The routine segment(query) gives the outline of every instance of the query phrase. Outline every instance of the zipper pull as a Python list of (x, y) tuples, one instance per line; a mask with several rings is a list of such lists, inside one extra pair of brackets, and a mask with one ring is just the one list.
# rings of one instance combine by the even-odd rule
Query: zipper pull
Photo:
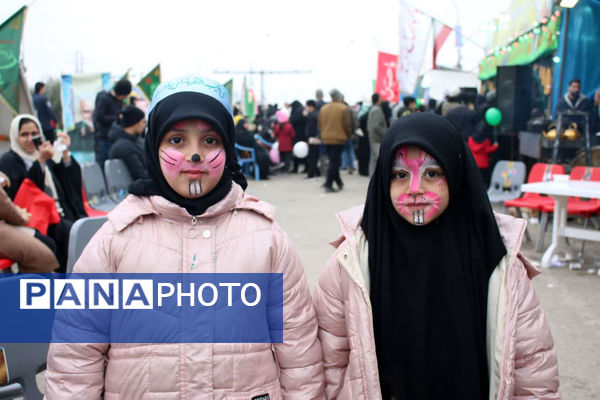
[(193, 239), (197, 237), (199, 232), (198, 233), (198, 229), (196, 225), (197, 224), (197, 220), (196, 216), (193, 216), (191, 222), (191, 224), (192, 226), (188, 228), (187, 233), (187, 235), (188, 237)]

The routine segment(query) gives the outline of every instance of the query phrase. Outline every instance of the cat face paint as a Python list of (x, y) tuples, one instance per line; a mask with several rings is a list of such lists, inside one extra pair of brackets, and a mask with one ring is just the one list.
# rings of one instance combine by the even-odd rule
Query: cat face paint
[(213, 189), (221, 178), (225, 166), (226, 156), (221, 137), (208, 123), (197, 119), (179, 121), (162, 137), (158, 156), (163, 174), (167, 182), (177, 193), (186, 198), (196, 198), (204, 196)]
[(443, 169), (432, 156), (415, 146), (403, 146), (397, 152), (391, 171), (392, 177), (390, 191), (391, 201), (400, 216), (413, 225), (425, 225), (438, 218), (447, 208), (449, 200), (449, 190)]

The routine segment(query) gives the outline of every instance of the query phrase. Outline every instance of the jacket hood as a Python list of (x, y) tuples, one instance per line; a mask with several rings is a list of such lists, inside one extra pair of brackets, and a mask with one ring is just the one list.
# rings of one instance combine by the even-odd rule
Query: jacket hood
[[(130, 195), (108, 214), (108, 218), (117, 231), (121, 231), (141, 217), (148, 215), (157, 215), (178, 222), (189, 223), (193, 216), (184, 208), (177, 205), (160, 196), (140, 196)], [(252, 211), (266, 218), (271, 221), (274, 221), (275, 207), (252, 196), (245, 193), (241, 187), (234, 182), (230, 191), (222, 200), (208, 208), (203, 214), (195, 217), (200, 220), (217, 217), (231, 211), (244, 210)]]
[[(503, 242), (505, 246), (511, 253), (515, 254), (519, 253), (524, 236), (527, 223), (525, 219), (517, 218), (504, 214), (494, 213)], [(355, 235), (360, 226), (364, 209), (363, 205), (344, 210), (336, 215), (340, 223), (341, 231), (340, 235), (334, 240), (329, 243), (337, 249), (344, 241), (348, 241), (353, 247), (357, 247), (354, 239)], [(526, 258), (519, 254), (519, 257), (525, 266), (529, 278), (532, 278), (540, 273), (539, 269), (533, 265)]]
[(138, 136), (136, 135), (131, 135), (127, 133), (121, 125), (117, 123), (113, 123), (110, 129), (109, 134), (109, 138), (111, 141), (115, 141), (120, 138), (123, 138), (131, 140), (136, 140)]

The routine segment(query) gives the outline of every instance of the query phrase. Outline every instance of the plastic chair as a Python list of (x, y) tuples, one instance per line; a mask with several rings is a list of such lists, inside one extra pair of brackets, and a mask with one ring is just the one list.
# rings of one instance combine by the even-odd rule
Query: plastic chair
[[(104, 178), (99, 164), (95, 163), (90, 163), (83, 166), (82, 172), (84, 195), (84, 205), (87, 205), (86, 210), (90, 208), (101, 211), (110, 211), (117, 205), (108, 195)], [(87, 215), (91, 215), (89, 211)]]
[(491, 203), (496, 203), (519, 198), (521, 195), (521, 185), (524, 183), (526, 174), (526, 167), (523, 162), (515, 161), (500, 160), (496, 164), (493, 171), (490, 186), (488, 190), (488, 197)]
[[(536, 193), (524, 193), (523, 196), (516, 199), (504, 201), (505, 207), (516, 207), (519, 217), (522, 217), (520, 208), (525, 208), (540, 211), (544, 205), (553, 204), (554, 202), (553, 198)], [(564, 174), (564, 169), (563, 165), (553, 164), (537, 163), (533, 165), (528, 177), (527, 183), (532, 183), (552, 180), (552, 176), (555, 174)], [(531, 239), (527, 230), (525, 231), (527, 240), (530, 241)], [(540, 241), (538, 238), (538, 248)]]
[(70, 232), (67, 263), (67, 273), (71, 273), (75, 264), (85, 247), (93, 236), (108, 219), (104, 216), (102, 217), (86, 218), (82, 218), (78, 220), (73, 224)]
[[(540, 211), (543, 206), (547, 204), (551, 204), (555, 201), (550, 197), (535, 193), (525, 193), (520, 198), (511, 200), (505, 201), (505, 206), (508, 207), (527, 208)], [(551, 180), (554, 174), (564, 174), (564, 169), (563, 165), (553, 164), (535, 163), (529, 174), (527, 182), (528, 183), (547, 181)]]
[[(5, 353), (10, 381), (4, 386), (0, 386), (0, 399), (12, 399), (16, 397), (23, 397), (25, 400), (42, 399), (43, 396), (36, 383), (36, 374), (46, 369), (46, 362), (49, 345), (48, 343), (0, 343), (0, 345), (5, 349)], [(22, 277), (18, 275), (12, 275), (4, 278), (0, 278), (0, 290), (3, 290), (2, 284), (15, 284), (14, 280), (18, 280)], [(10, 325), (10, 321), (6, 321), (7, 325)], [(36, 276), (28, 276), (29, 279)]]
[(255, 134), (254, 138), (259, 141), (264, 145), (270, 149), (274, 144), (274, 142), (270, 142), (265, 139), (260, 135), (259, 134)]
[(235, 148), (237, 159), (239, 164), (246, 175), (250, 175), (250, 167), (253, 167), (256, 182), (260, 180), (260, 168), (256, 160), (255, 151), (253, 148), (242, 146), (236, 143)]
[(119, 202), (127, 195), (129, 186), (133, 181), (130, 173), (124, 161), (119, 159), (106, 160), (104, 167), (105, 175), (109, 194), (115, 201)]

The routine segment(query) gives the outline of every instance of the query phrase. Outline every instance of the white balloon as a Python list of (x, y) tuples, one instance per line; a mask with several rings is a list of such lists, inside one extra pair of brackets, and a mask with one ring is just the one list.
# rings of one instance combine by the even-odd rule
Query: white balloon
[(293, 147), (293, 152), (294, 156), (300, 159), (306, 158), (308, 154), (309, 148), (308, 144), (307, 143), (303, 141), (298, 141)]

